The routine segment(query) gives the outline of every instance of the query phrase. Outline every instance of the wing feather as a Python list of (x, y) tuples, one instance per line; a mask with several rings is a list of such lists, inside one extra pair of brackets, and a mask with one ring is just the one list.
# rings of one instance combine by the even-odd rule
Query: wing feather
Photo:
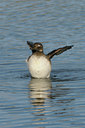
[(54, 50), (47, 54), (47, 56), (50, 60), (54, 55), (58, 55), (62, 53), (67, 50), (71, 49), (73, 46), (72, 44), (71, 46), (67, 46), (60, 48)]

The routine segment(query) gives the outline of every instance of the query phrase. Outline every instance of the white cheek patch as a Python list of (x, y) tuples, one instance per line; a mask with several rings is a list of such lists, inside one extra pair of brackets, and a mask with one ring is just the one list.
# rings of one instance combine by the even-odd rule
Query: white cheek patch
[(39, 45), (38, 43), (38, 47), (41, 47), (40, 43)]

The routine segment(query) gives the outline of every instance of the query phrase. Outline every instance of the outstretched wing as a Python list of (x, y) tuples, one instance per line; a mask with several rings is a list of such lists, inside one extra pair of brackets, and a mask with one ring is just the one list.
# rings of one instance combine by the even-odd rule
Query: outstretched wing
[(73, 46), (72, 44), (71, 46), (67, 46), (54, 50), (51, 52), (47, 54), (47, 56), (50, 60), (54, 55), (58, 55), (62, 53), (67, 50), (71, 49)]

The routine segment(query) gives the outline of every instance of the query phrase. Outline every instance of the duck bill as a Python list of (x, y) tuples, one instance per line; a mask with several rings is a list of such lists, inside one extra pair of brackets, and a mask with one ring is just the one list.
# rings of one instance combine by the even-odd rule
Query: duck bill
[(28, 41), (27, 42), (27, 43), (32, 51), (33, 47), (34, 49), (34, 44), (32, 42)]

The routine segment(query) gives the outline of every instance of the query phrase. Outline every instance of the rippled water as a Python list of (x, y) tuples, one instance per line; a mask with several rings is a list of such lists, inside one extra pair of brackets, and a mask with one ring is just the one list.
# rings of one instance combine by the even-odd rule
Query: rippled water
[[(33, 127), (36, 128), (85, 128), (85, 2), (84, 0), (78, 1), (80, 0), (47, 0), (40, 1), (36, 0), (31, 1), (26, 0), (22, 1), (18, 0), (12, 1), (14, 0), (2, 0), (0, 6), (0, 24), (1, 28), (0, 35), (0, 128), (13, 128), (17, 127), (24, 128), (24, 127), (29, 128)], [(43, 42), (44, 48), (44, 52), (47, 53), (53, 49), (67, 45), (75, 45), (72, 49), (67, 51), (59, 56), (55, 56), (52, 60), (52, 70), (50, 79), (31, 79), (27, 66), (25, 61), (31, 53), (26, 43), (27, 39), (31, 41), (36, 42), (36, 41)]]

